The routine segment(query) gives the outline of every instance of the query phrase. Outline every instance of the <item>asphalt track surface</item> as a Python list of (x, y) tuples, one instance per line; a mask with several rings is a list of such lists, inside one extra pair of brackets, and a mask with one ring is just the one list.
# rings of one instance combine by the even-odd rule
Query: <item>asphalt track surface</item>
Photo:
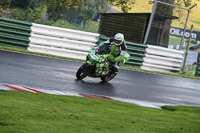
[(88, 77), (81, 81), (77, 80), (75, 75), (77, 70), (84, 63), (79, 62), (45, 57), (14, 52), (0, 50), (0, 83), (4, 83), (30, 86), (28, 87), (41, 88), (51, 90), (75, 92), (86, 94), (99, 95), (123, 98), (134, 103), (139, 103), (152, 104), (157, 106), (168, 105), (181, 105), (200, 106), (200, 80), (182, 78), (170, 76), (148, 73), (144, 72), (121, 69), (116, 77), (111, 81), (107, 83), (101, 82), (100, 78), (92, 78)]

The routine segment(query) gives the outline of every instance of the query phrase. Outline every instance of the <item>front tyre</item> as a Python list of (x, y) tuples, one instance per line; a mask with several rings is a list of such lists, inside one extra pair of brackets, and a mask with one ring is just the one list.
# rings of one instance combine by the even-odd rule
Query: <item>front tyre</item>
[(117, 74), (117, 72), (114, 72), (112, 71), (110, 72), (106, 75), (102, 77), (101, 76), (101, 80), (104, 82), (107, 82), (113, 79)]
[(76, 74), (76, 76), (78, 80), (81, 80), (88, 76), (91, 70), (91, 68), (89, 64), (88, 63), (84, 63), (78, 70)]

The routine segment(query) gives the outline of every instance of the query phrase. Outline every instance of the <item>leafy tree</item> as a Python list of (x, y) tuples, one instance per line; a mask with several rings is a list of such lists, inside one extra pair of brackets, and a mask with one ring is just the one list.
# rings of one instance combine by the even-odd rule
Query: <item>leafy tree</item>
[[(122, 12), (127, 13), (132, 7), (132, 5), (138, 0), (0, 0), (0, 10), (7, 13), (9, 17), (18, 19), (22, 20), (26, 20), (35, 22), (37, 20), (41, 19), (44, 7), (47, 8), (47, 12), (49, 20), (53, 20), (54, 22), (58, 20), (64, 21), (67, 20), (71, 23), (82, 25), (82, 27), (90, 20), (99, 12), (106, 12), (109, 6), (113, 5), (121, 8)], [(175, 1), (179, 1), (179, 3), (183, 4), (187, 7), (194, 3), (196, 1), (200, 1), (198, 0), (177, 0)], [(150, 0), (150, 3), (153, 3), (153, 0)]]
[(83, 2), (82, 8), (75, 8), (70, 10), (69, 13), (68, 15), (67, 13), (67, 17), (69, 21), (69, 22), (74, 23), (78, 23), (80, 24), (82, 28), (86, 25), (88, 21), (93, 19), (97, 14), (97, 13), (102, 12), (106, 12), (108, 8), (107, 3), (106, 1), (87, 0), (84, 0), (84, 4)]
[(9, 8), (13, 9), (16, 8), (25, 9), (29, 8), (33, 9), (41, 6), (42, 4), (44, 7), (46, 0), (1, 0), (0, 3), (0, 9), (4, 10)]
[(127, 13), (128, 13), (129, 10), (131, 10), (133, 4), (135, 4), (135, 0), (108, 0), (108, 1), (110, 4), (121, 8), (122, 12)]
[(64, 22), (66, 18), (70, 23), (82, 25), (81, 27), (83, 28), (88, 21), (89, 20), (93, 18), (97, 13), (98, 12), (104, 11), (108, 8), (107, 3), (107, 1), (103, 0), (99, 1), (93, 0), (47, 0), (48, 2), (48, 14), (49, 18), (54, 20), (54, 21), (62, 19)]
[(15, 0), (1, 0), (0, 3), (0, 8), (1, 10), (5, 10), (9, 8), (10, 8), (11, 2)]
[(25, 9), (29, 8), (34, 9), (38, 7), (44, 6), (45, 5), (45, 1), (47, 0), (12, 0), (11, 4), (11, 8), (16, 8)]
[(47, 0), (48, 6), (47, 4), (48, 8), (47, 12), (48, 14), (50, 19), (53, 19), (55, 21), (59, 19), (63, 19), (66, 18), (67, 14), (68, 14), (69, 10), (76, 9), (79, 7), (80, 8), (82, 8), (83, 0)]
[(0, 3), (0, 8), (3, 13), (3, 16), (10, 18), (22, 20), (27, 21), (36, 22), (41, 23), (42, 14), (42, 10), (45, 5), (46, 0), (13, 0), (1, 0)]

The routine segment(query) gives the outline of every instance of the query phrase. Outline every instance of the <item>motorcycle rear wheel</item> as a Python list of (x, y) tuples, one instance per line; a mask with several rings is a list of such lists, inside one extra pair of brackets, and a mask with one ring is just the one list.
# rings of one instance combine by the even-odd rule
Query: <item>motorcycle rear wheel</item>
[(113, 79), (117, 74), (117, 73), (110, 71), (112, 72), (110, 72), (106, 75), (102, 77), (101, 76), (101, 80), (104, 82), (107, 82)]
[(78, 80), (81, 80), (88, 76), (91, 70), (91, 68), (89, 64), (88, 63), (84, 63), (78, 70), (76, 74), (76, 76)]

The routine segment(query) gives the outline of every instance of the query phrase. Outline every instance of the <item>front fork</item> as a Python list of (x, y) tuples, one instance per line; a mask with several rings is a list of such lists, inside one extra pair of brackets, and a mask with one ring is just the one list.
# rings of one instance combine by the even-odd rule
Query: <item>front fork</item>
[(95, 72), (95, 67), (96, 67), (95, 63), (91, 62), (90, 60), (86, 60), (86, 61), (89, 65), (91, 67), (90, 70), (91, 70), (90, 74), (96, 73)]

